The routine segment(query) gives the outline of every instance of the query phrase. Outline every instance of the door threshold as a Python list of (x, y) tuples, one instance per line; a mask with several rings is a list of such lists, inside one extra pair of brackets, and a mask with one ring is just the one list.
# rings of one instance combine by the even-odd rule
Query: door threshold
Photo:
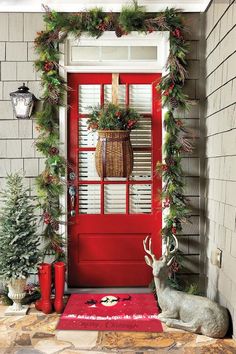
[(152, 291), (150, 288), (146, 287), (123, 287), (125, 288), (119, 287), (115, 288), (111, 288), (107, 287), (109, 288), (66, 288), (65, 290), (65, 294), (87, 294), (85, 293), (92, 294), (105, 294), (109, 293), (109, 294), (134, 293), (140, 294), (147, 293), (151, 293)]

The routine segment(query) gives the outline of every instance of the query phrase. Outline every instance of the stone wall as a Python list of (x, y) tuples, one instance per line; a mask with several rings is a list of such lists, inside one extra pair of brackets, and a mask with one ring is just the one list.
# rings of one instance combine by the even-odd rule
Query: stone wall
[[(38, 74), (34, 70), (33, 63), (36, 57), (33, 48), (33, 42), (37, 31), (41, 31), (44, 27), (42, 14), (34, 13), (0, 13), (0, 55), (1, 65), (0, 88), (0, 185), (4, 186), (4, 179), (7, 173), (21, 170), (25, 170), (26, 182), (27, 186), (31, 188), (34, 194), (34, 177), (38, 175), (43, 168), (44, 160), (36, 151), (34, 145), (34, 138), (38, 135), (33, 120), (18, 120), (14, 118), (10, 101), (9, 93), (16, 90), (24, 81), (35, 96), (40, 98), (40, 83)], [(203, 272), (200, 256), (199, 217), (200, 194), (199, 185), (199, 169), (200, 163), (198, 145), (198, 137), (200, 110), (199, 111), (200, 89), (199, 80), (201, 49), (200, 42), (202, 28), (200, 14), (184, 14), (185, 21), (190, 30), (185, 34), (190, 44), (190, 52), (188, 56), (189, 64), (189, 77), (186, 83), (185, 91), (191, 99), (195, 100), (195, 104), (185, 117), (188, 126), (193, 128), (197, 132), (195, 142), (196, 148), (191, 157), (184, 156), (183, 161), (183, 170), (187, 185), (186, 192), (192, 207), (192, 224), (185, 225), (183, 233), (180, 237), (180, 247), (186, 256), (183, 272), (188, 279), (191, 274), (191, 281), (198, 282), (199, 274)]]
[[(235, 328), (236, 326), (236, 279), (235, 275), (236, 263), (236, 231), (235, 227), (236, 207), (236, 64), (236, 55), (235, 51), (236, 35), (235, 19), (236, 15), (236, 6), (234, 1), (214, 1), (213, 1), (206, 13), (206, 120), (206, 159), (205, 163), (206, 181), (206, 196), (205, 200), (206, 220), (206, 272), (208, 280), (207, 287), (207, 294), (218, 301), (229, 309)], [(212, 264), (216, 247), (222, 250), (222, 265), (220, 269)]]

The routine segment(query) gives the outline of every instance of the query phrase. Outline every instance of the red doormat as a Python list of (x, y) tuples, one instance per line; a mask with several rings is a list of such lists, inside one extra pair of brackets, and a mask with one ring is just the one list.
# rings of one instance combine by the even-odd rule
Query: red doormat
[(155, 332), (163, 332), (161, 321), (157, 319), (158, 311), (157, 302), (152, 294), (118, 294), (114, 295), (104, 294), (72, 294), (58, 324), (57, 329), (62, 330), (87, 330), (110, 331), (132, 331)]

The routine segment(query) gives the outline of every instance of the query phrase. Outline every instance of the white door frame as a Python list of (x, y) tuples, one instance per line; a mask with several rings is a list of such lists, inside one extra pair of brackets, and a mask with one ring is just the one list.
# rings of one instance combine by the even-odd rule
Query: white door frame
[[(60, 50), (59, 71), (62, 78), (67, 82), (68, 73), (113, 73), (117, 72), (128, 73), (134, 73), (138, 72), (143, 73), (160, 73), (164, 76), (167, 72), (165, 65), (167, 61), (169, 53), (169, 32), (166, 31), (162, 32), (154, 32), (150, 34), (141, 34), (134, 32), (126, 36), (119, 38), (116, 37), (115, 32), (105, 32), (100, 38), (96, 39), (83, 35), (79, 40), (72, 37), (69, 37), (65, 42), (60, 44)], [(125, 43), (126, 45), (135, 46), (139, 45), (144, 46), (157, 45), (158, 49), (159, 57), (156, 62), (137, 62), (132, 64), (131, 66), (123, 62), (117, 65), (109, 65), (109, 63), (97, 63), (97, 65), (91, 62), (87, 65), (80, 64), (74, 65), (69, 62), (69, 53), (72, 41), (78, 45), (89, 45), (96, 46), (107, 45), (112, 42), (112, 46), (118, 46)], [(60, 143), (60, 150), (62, 155), (67, 159), (67, 99), (67, 95), (65, 92), (64, 99), (64, 106), (59, 107), (59, 121)], [(67, 224), (68, 220), (67, 207), (67, 187), (65, 183), (65, 189), (64, 193), (60, 198), (60, 203), (66, 214), (61, 218), (62, 222), (59, 232), (63, 234), (66, 241), (68, 237), (68, 231)], [(67, 241), (65, 244), (66, 260), (67, 262)], [(162, 109), (162, 117), (165, 110), (166, 109)], [(69, 288), (69, 292), (73, 292), (73, 289)], [(67, 172), (65, 178), (65, 182), (67, 178)], [(74, 290), (78, 292), (78, 289)]]

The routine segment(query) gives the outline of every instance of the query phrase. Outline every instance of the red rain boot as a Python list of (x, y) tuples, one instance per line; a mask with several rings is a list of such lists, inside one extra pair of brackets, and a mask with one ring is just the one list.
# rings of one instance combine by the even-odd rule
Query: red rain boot
[(55, 279), (55, 295), (54, 308), (57, 313), (62, 313), (64, 309), (63, 297), (64, 293), (65, 277), (65, 269), (66, 271), (65, 263), (63, 262), (56, 262), (54, 263)]
[(42, 311), (43, 313), (48, 314), (52, 312), (52, 306), (50, 298), (51, 294), (51, 264), (45, 263), (41, 263), (38, 268), (38, 274), (40, 287), (41, 295), (41, 299), (36, 301), (35, 306), (38, 311)]

